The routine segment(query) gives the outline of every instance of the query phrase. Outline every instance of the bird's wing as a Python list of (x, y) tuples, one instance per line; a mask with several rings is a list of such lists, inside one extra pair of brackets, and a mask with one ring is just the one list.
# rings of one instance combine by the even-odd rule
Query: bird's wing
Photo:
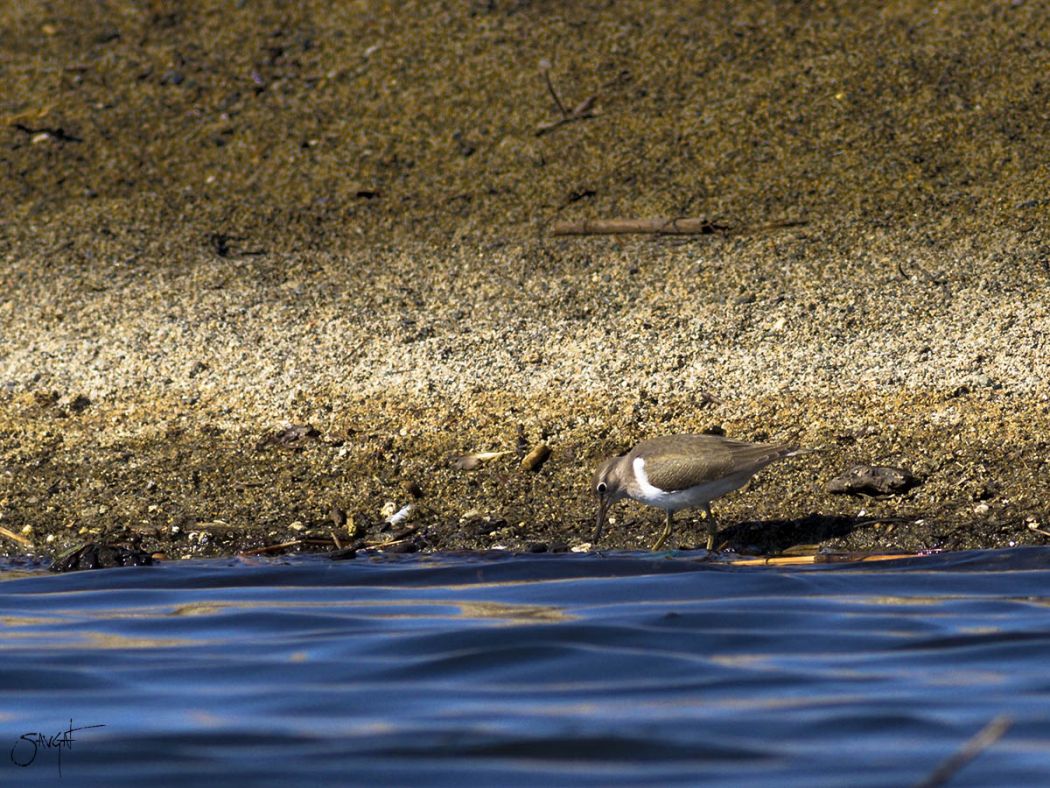
[(645, 470), (650, 484), (668, 492), (680, 490), (702, 483), (715, 481), (742, 473), (754, 473), (766, 465), (790, 453), (793, 447), (732, 441), (714, 436), (702, 436), (674, 436), (680, 440), (669, 442), (660, 448), (659, 453), (645, 460)]

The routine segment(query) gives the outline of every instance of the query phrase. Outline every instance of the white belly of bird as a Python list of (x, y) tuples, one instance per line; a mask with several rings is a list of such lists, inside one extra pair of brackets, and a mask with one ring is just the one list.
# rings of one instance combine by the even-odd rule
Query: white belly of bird
[(633, 460), (633, 469), (638, 490), (629, 491), (630, 498), (645, 504), (673, 512), (683, 509), (699, 507), (744, 485), (751, 474), (739, 474), (701, 483), (695, 486), (675, 491), (665, 491), (651, 484), (645, 470), (645, 461), (641, 456)]

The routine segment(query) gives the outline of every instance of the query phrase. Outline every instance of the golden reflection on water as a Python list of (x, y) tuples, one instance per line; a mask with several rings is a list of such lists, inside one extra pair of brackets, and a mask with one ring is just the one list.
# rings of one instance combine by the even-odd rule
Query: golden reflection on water
[[(450, 618), (489, 620), (511, 625), (570, 621), (577, 619), (559, 607), (496, 602), (424, 599), (399, 599), (401, 600), (317, 601), (230, 600), (193, 602), (173, 607), (162, 605), (116, 610), (91, 610), (88, 619), (84, 611), (56, 610), (50, 615), (17, 616), (10, 615), (0, 618), (5, 636), (0, 642), (0, 652), (43, 647), (55, 649), (160, 649), (204, 645), (215, 642), (211, 637), (193, 638), (132, 637), (94, 630), (91, 625), (106, 621), (160, 619), (167, 616), (219, 616), (235, 610), (315, 609), (349, 616), (362, 615), (378, 619), (427, 619)], [(85, 628), (69, 629), (80, 623)], [(390, 608), (390, 613), (383, 613), (383, 608)]]
[(80, 634), (84, 639), (78, 646), (105, 650), (110, 649), (157, 649), (201, 645), (200, 641), (183, 638), (164, 638), (128, 637), (109, 633), (85, 632)]
[(898, 596), (886, 595), (884, 596), (872, 596), (849, 600), (853, 602), (865, 603), (872, 605), (908, 605), (912, 606), (929, 605), (941, 605), (947, 602), (964, 600), (967, 597), (931, 596)]
[(468, 618), (493, 618), (502, 619), (509, 622), (559, 622), (577, 620), (577, 616), (570, 615), (560, 608), (549, 606), (525, 605), (489, 602), (459, 603), (462, 616)]
[(104, 632), (79, 630), (71, 633), (57, 633), (50, 631), (5, 632), (5, 637), (0, 643), (0, 651), (19, 651), (27, 648), (70, 649), (96, 649), (101, 650), (124, 649), (155, 649), (202, 645), (205, 641), (183, 638), (166, 638), (130, 637)]
[[(218, 615), (229, 609), (249, 609), (253, 608), (270, 609), (327, 609), (351, 613), (357, 610), (370, 610), (370, 615), (390, 619), (452, 617), (484, 619), (501, 619), (510, 622), (530, 622), (543, 621), (554, 622), (577, 620), (576, 616), (568, 614), (561, 607), (494, 602), (429, 599), (395, 599), (391, 600), (336, 601), (288, 602), (243, 600), (195, 602), (177, 606), (167, 614), (174, 616), (199, 616)], [(384, 608), (419, 608), (420, 612), (401, 612), (378, 616), (373, 610)], [(442, 613), (438, 614), (423, 612), (427, 608), (443, 608)]]

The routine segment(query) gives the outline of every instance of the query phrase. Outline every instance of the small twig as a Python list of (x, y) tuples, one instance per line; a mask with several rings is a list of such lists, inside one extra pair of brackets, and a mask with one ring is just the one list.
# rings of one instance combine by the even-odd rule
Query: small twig
[(334, 543), (328, 539), (310, 538), (292, 540), (249, 550), (240, 551), (240, 555), (246, 556), (267, 554), (287, 549), (292, 547), (305, 546), (315, 546), (329, 547)]
[[(948, 284), (947, 278), (939, 278), (933, 275), (914, 260), (910, 260), (909, 264), (913, 266), (917, 270), (922, 273), (927, 280), (934, 285), (943, 286)], [(898, 260), (897, 265), (898, 271), (903, 279), (908, 279), (912, 276), (906, 272), (902, 261)]]
[(551, 64), (549, 60), (543, 58), (539, 65), (548, 90), (562, 116), (556, 120), (543, 123), (537, 127), (536, 136), (540, 136), (569, 123), (593, 117), (597, 114), (594, 110), (594, 105), (598, 96), (590, 95), (571, 110), (567, 109), (554, 86), (550, 74)]
[(575, 235), (639, 234), (672, 235), (700, 235), (754, 232), (803, 226), (807, 222), (794, 220), (755, 225), (748, 225), (737, 228), (717, 223), (705, 218), (657, 218), (651, 219), (618, 218), (601, 220), (587, 220), (580, 222), (555, 222), (551, 231), (554, 236)]
[(335, 532), (330, 530), (329, 532), (333, 542), (335, 545), (336, 549), (341, 550), (343, 549), (343, 545), (338, 537)]
[(498, 458), (510, 452), (505, 450), (503, 451), (484, 451), (463, 455), (456, 455), (451, 458), (451, 462), (452, 466), (459, 470), (475, 470), (481, 463)]
[(415, 524), (409, 524), (400, 530), (394, 533), (386, 540), (378, 542), (366, 542), (364, 546), (370, 548), (379, 548), (388, 547), (402, 542), (417, 531), (419, 526)]
[(402, 539), (393, 539), (382, 542), (370, 542), (365, 545), (368, 548), (375, 549), (388, 547), (399, 544), (406, 540)]
[(961, 749), (951, 756), (936, 768), (933, 773), (917, 784), (915, 788), (937, 788), (946, 784), (963, 768), (971, 761), (998, 741), (1009, 729), (1014, 721), (1007, 715), (999, 715), (993, 719), (963, 745)]
[(598, 113), (593, 110), (594, 104), (597, 98), (595, 95), (591, 95), (579, 104), (568, 114), (557, 120), (543, 123), (537, 127), (536, 136), (541, 136), (564, 125), (577, 121), (595, 117)]
[(61, 142), (83, 142), (83, 138), (67, 132), (61, 127), (33, 127), (20, 122), (15, 122), (9, 125), (14, 128), (26, 134), (32, 135), (45, 134), (52, 138)]
[[(864, 527), (881, 523), (894, 524), (910, 522), (914, 521), (914, 517), (890, 516), (875, 518), (854, 522), (854, 527)], [(818, 451), (816, 448), (810, 451)], [(893, 496), (886, 496), (887, 498)]]
[(539, 65), (549, 91), (557, 106), (563, 118), (567, 118), (569, 114), (568, 110), (566, 109), (553, 85), (550, 75), (551, 64), (549, 60), (543, 59)]
[(719, 405), (724, 404), (724, 401), (709, 392), (703, 391), (701, 393), (699, 407), (701, 409), (709, 405)]
[(1039, 534), (1050, 537), (1050, 532), (1039, 528), (1037, 524), (1033, 522), (1028, 524), (1028, 529)]
[(835, 563), (870, 562), (894, 560), (922, 557), (918, 553), (882, 554), (842, 553), (819, 553), (810, 555), (786, 556), (785, 555), (735, 559), (728, 562), (732, 566), (782, 566)]
[(0, 527), (0, 535), (6, 537), (27, 547), (32, 547), (32, 541), (23, 536), (4, 527)]
[(304, 541), (298, 539), (248, 550), (240, 551), (240, 555), (259, 555), (266, 554), (301, 545)]
[(551, 233), (556, 236), (575, 235), (632, 234), (655, 234), (680, 235), (711, 234), (728, 230), (727, 226), (717, 224), (704, 218), (664, 218), (644, 219), (619, 218), (603, 220), (587, 220), (580, 222), (556, 222), (552, 227)]

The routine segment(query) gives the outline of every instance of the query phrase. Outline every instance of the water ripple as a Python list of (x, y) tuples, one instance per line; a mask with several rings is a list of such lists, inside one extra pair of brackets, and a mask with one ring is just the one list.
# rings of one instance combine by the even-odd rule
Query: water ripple
[[(743, 569), (692, 560), (688, 555), (424, 556), (333, 562), (322, 558), (196, 562), (59, 575), (0, 572), (0, 729), (9, 750), (28, 732), (58, 733), (70, 724), (106, 726), (77, 732), (73, 747), (62, 751), (63, 780), (75, 785), (160, 785), (531, 784), (907, 785), (921, 779), (991, 718), (1006, 713), (1014, 722), (1005, 737), (962, 771), (957, 784), (1045, 784), (1050, 770), (1050, 683), (1044, 666), (1050, 638), (1050, 550), (1033, 548), (943, 555), (875, 564)], [(0, 784), (54, 784), (58, 751), (41, 749), (30, 767), (0, 761)]]

